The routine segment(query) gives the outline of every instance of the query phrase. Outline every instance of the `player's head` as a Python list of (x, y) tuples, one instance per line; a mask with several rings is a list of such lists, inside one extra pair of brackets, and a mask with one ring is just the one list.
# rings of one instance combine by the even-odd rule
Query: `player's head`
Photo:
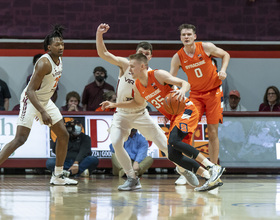
[(186, 45), (194, 43), (194, 40), (197, 38), (196, 33), (196, 27), (194, 25), (190, 24), (184, 24), (180, 25), (178, 29), (180, 32), (180, 38), (183, 44)]
[(132, 75), (133, 78), (138, 78), (143, 70), (147, 70), (148, 68), (148, 60), (146, 56), (141, 53), (137, 53), (129, 56), (129, 61), (130, 71)]
[(62, 56), (64, 48), (63, 35), (64, 28), (60, 25), (55, 25), (52, 30), (51, 33), (46, 36), (44, 42), (44, 49), (45, 51), (49, 51), (55, 55)]
[(136, 51), (136, 53), (141, 53), (147, 57), (148, 61), (152, 58), (152, 53), (153, 49), (152, 45), (148, 42), (142, 41), (144, 42), (140, 42), (137, 46)]

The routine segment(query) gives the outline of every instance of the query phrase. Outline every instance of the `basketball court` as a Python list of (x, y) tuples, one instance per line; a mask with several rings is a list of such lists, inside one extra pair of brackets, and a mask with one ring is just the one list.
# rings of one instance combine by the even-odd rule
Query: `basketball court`
[(0, 175), (1, 182), (0, 185), (0, 219), (7, 220), (28, 219), (45, 220), (43, 219), (58, 220), (72, 220), (86, 219), (109, 220), (113, 219), (117, 220), (136, 219), (143, 220), (170, 219), (174, 220), (193, 219), (199, 219), (203, 220), (212, 219), (218, 220), (269, 219), (280, 219), (280, 176), (276, 175), (223, 175), (222, 179), (224, 184), (221, 188), (207, 192), (194, 192), (193, 188), (189, 186), (176, 186), (174, 183), (178, 176), (173, 174), (144, 174), (141, 179), (142, 189), (137, 191), (125, 192), (121, 192), (117, 190), (117, 186), (123, 183), (124, 179), (113, 176), (109, 174), (99, 174), (93, 175), (88, 178), (79, 178), (79, 182), (78, 186), (51, 186), (49, 183), (50, 179), (50, 175), (29, 175)]

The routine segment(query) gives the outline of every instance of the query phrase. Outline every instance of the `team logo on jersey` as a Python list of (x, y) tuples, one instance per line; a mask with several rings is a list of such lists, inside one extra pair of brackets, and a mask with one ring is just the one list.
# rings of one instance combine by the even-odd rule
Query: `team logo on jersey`
[(151, 85), (156, 91), (158, 88), (155, 83), (152, 83)]
[(181, 118), (184, 119), (190, 119), (191, 115), (193, 111), (190, 109), (185, 109), (185, 110)]
[(125, 82), (133, 85), (134, 84), (134, 80), (130, 79), (125, 77)]

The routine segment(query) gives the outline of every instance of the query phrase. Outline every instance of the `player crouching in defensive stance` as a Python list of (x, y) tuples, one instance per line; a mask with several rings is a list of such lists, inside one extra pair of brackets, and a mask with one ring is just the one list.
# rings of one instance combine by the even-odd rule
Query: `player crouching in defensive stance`
[[(207, 179), (207, 181), (201, 186), (195, 188), (195, 191), (208, 191), (222, 185), (222, 183), (219, 179), (226, 168), (214, 164), (206, 158), (196, 149), (190, 145), (192, 140), (192, 135), (196, 128), (198, 123), (198, 112), (194, 104), (185, 97), (185, 93), (190, 89), (190, 85), (188, 82), (173, 76), (166, 71), (162, 70), (157, 70), (147, 71), (148, 59), (142, 54), (135, 54), (130, 56), (129, 66), (133, 79), (135, 79), (134, 95), (134, 99), (127, 102), (117, 103), (113, 103), (106, 101), (101, 103), (103, 108), (132, 108), (142, 104), (146, 100), (149, 102), (170, 121), (170, 131), (168, 137), (168, 159), (186, 169)], [(168, 113), (163, 106), (164, 97), (171, 92), (180, 100), (185, 99), (185, 110), (181, 113), (177, 115), (172, 115)], [(180, 90), (172, 90), (173, 85), (180, 87)], [(200, 166), (200, 162), (204, 167)]]

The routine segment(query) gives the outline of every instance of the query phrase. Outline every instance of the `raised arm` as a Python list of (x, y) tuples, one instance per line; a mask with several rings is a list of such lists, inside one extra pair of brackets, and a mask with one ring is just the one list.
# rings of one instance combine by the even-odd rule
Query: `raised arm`
[(103, 23), (99, 25), (96, 32), (96, 46), (98, 55), (103, 59), (112, 64), (118, 66), (122, 69), (122, 73), (123, 72), (128, 68), (129, 62), (127, 59), (122, 57), (116, 56), (109, 52), (106, 47), (103, 38), (103, 34), (104, 34), (108, 31), (110, 27), (108, 24)]
[(217, 57), (222, 59), (222, 64), (220, 69), (218, 73), (221, 80), (224, 80), (227, 76), (226, 71), (229, 63), (230, 57), (230, 55), (224, 50), (216, 46), (212, 43), (209, 42), (205, 43), (205, 42), (201, 45), (203, 45), (204, 51), (205, 51), (207, 55)]
[(171, 64), (170, 73), (171, 75), (176, 77), (178, 73), (180, 66), (180, 60), (178, 55), (177, 53), (172, 57)]

